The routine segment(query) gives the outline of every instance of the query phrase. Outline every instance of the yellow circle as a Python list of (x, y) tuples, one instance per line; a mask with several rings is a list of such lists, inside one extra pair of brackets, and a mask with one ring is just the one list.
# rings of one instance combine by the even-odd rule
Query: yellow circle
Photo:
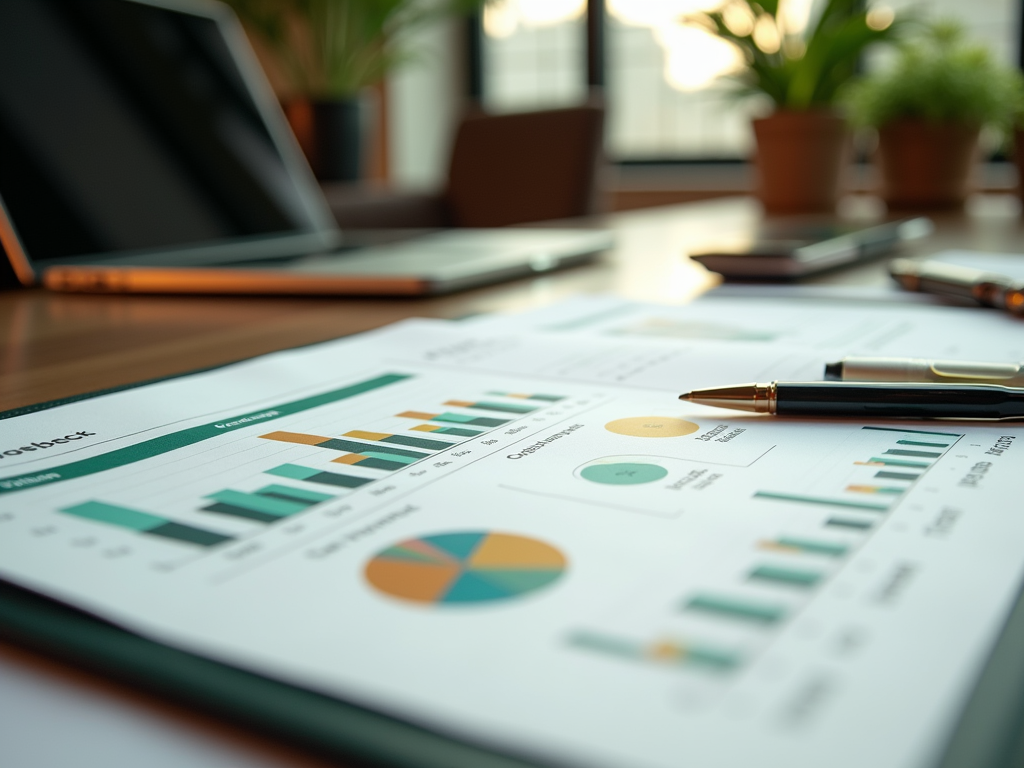
[(687, 435), (699, 430), (699, 425), (685, 420), (667, 417), (632, 417), (612, 421), (604, 426), (607, 430), (617, 434), (639, 437), (674, 437)]

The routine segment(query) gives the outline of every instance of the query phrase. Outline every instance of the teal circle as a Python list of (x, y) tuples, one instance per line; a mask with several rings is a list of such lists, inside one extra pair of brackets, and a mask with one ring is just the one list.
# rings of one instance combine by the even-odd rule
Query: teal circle
[(611, 463), (607, 464), (595, 464), (584, 468), (580, 473), (583, 478), (593, 482), (612, 485), (631, 485), (652, 482), (662, 479), (668, 474), (668, 470), (658, 465), (641, 463)]

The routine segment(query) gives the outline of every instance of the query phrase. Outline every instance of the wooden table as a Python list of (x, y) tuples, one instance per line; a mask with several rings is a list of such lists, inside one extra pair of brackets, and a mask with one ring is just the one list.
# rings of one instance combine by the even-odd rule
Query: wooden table
[[(747, 238), (759, 219), (758, 206), (749, 199), (737, 198), (621, 213), (587, 225), (605, 225), (616, 233), (617, 247), (593, 265), (442, 298), (409, 300), (289, 298), (58, 295), (36, 290), (0, 293), (0, 410), (230, 362), (281, 349), (363, 331), (411, 316), (454, 318), (477, 312), (526, 310), (578, 294), (611, 291), (636, 299), (670, 303), (685, 302), (716, 283), (716, 279), (684, 255), (716, 241)], [(313, 758), (191, 714), (179, 708), (0, 643), (0, 740), (5, 768), (68, 763), (44, 741), (51, 732), (96, 720), (95, 727), (79, 729), (93, 735), (75, 754), (112, 768), (164, 765), (152, 760), (156, 749), (173, 764), (287, 767), (324, 765)], [(965, 212), (936, 216), (937, 234), (913, 247), (920, 254), (955, 247), (991, 251), (1024, 251), (1024, 230), (1016, 197), (992, 196), (973, 199)], [(880, 262), (816, 278), (817, 284), (878, 285), (888, 282)], [(846, 205), (856, 215), (871, 215), (876, 205), (868, 199)], [(40, 740), (32, 750), (33, 729)]]

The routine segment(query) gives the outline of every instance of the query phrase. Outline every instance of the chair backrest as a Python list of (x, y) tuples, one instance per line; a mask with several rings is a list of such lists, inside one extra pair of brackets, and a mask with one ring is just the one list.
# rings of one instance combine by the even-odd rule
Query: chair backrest
[(461, 121), (454, 141), (445, 196), (451, 224), (458, 227), (491, 227), (588, 215), (596, 212), (598, 201), (598, 170), (603, 158), (604, 109), (596, 104), (578, 107), (503, 115), (469, 115)]

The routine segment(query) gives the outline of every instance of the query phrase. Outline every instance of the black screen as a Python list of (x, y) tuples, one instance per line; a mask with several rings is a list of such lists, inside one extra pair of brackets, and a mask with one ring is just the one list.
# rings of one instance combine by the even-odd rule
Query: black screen
[(179, 247), (243, 237), (316, 230), (316, 225), (237, 68), (217, 23), (208, 18), (120, 0), (0, 0), (0, 195), (30, 257), (44, 260), (78, 255)]

